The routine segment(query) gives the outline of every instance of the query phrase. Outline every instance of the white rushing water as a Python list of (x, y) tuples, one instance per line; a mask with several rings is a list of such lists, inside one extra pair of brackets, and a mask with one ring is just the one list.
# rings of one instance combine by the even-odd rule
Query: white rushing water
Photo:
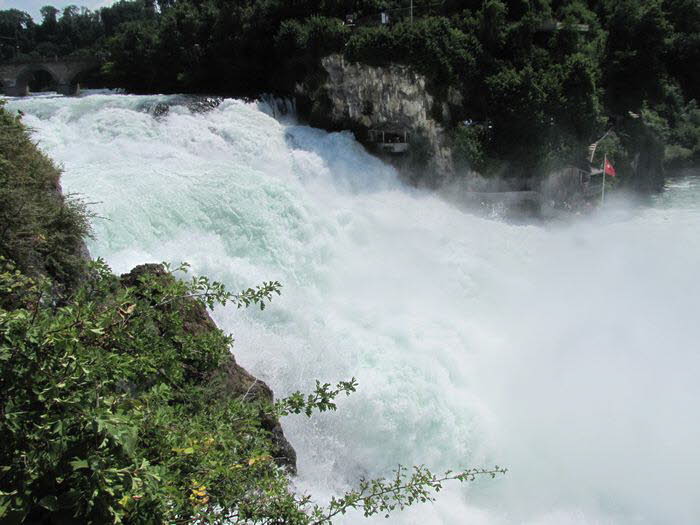
[[(64, 166), (63, 190), (83, 194), (98, 214), (91, 253), (105, 258), (118, 273), (148, 261), (190, 261), (195, 272), (222, 280), (233, 290), (273, 279), (284, 283), (283, 296), (263, 312), (219, 310), (216, 321), (236, 337), (235, 354), (241, 364), (269, 383), (279, 395), (312, 388), (315, 380), (359, 379), (359, 392), (339, 403), (339, 411), (310, 419), (295, 417), (283, 421), (286, 433), (299, 454), (299, 487), (324, 499), (348, 487), (361, 476), (385, 476), (398, 464), (427, 464), (436, 470), (499, 464), (509, 468), (508, 476), (449, 488), (433, 503), (392, 516), (390, 523), (443, 524), (699, 523), (700, 511), (700, 182), (690, 177), (675, 182), (649, 206), (634, 207), (615, 201), (605, 211), (564, 224), (520, 225), (477, 217), (434, 195), (405, 187), (392, 169), (365, 153), (349, 133), (334, 134), (275, 120), (259, 106), (229, 99), (207, 113), (192, 113), (175, 98), (99, 94), (80, 98), (38, 98), (10, 101), (9, 110), (21, 109), (41, 148)], [(173, 105), (168, 114), (155, 119), (147, 110), (159, 102)]]

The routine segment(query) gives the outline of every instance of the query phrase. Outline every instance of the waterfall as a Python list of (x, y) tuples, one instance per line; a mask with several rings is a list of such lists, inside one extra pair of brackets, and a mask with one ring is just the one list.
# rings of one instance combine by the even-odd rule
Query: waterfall
[[(447, 487), (436, 502), (393, 515), (389, 523), (465, 524), (699, 523), (700, 519), (700, 380), (700, 274), (700, 182), (691, 176), (675, 181), (649, 205), (635, 207), (621, 199), (593, 215), (549, 224), (517, 224), (473, 214), (452, 200), (404, 185), (393, 169), (365, 152), (350, 133), (329, 133), (272, 117), (271, 106), (227, 99), (194, 112), (187, 97), (95, 94), (78, 98), (40, 97), (9, 101), (10, 110), (21, 109), (41, 148), (64, 167), (63, 190), (83, 195), (97, 215), (90, 250), (121, 273), (142, 262), (190, 262), (195, 273), (209, 275), (236, 291), (269, 279), (283, 282), (283, 295), (263, 312), (220, 309), (214, 313), (217, 324), (234, 335), (237, 360), (272, 386), (278, 396), (312, 388), (315, 379), (331, 382), (357, 377), (359, 392), (338, 402), (338, 412), (285, 418), (283, 427), (300, 458), (296, 487), (323, 500), (352, 486), (359, 477), (387, 476), (396, 465), (426, 464), (436, 470), (499, 464), (510, 469), (506, 477)], [(354, 514), (345, 523), (361, 522)]]

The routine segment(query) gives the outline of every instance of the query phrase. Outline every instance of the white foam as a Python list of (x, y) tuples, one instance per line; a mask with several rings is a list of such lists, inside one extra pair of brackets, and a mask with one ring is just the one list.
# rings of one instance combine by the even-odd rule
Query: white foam
[(284, 282), (283, 296), (264, 312), (217, 310), (217, 322), (235, 335), (238, 360), (272, 385), (278, 395), (313, 387), (313, 381), (359, 378), (359, 393), (339, 402), (339, 411), (309, 420), (299, 416), (285, 420), (285, 431), (299, 453), (299, 487), (324, 498), (351, 485), (359, 476), (387, 475), (395, 465), (421, 463), (440, 469), (503, 464), (511, 470), (505, 478), (448, 488), (435, 505), (425, 505), (393, 517), (391, 523), (534, 523), (697, 523), (700, 519), (699, 339), (700, 190), (694, 180), (675, 184), (653, 207), (622, 208), (561, 226), (514, 225), (473, 216), (432, 195), (402, 186), (393, 170), (368, 155), (347, 133), (333, 134), (277, 121), (254, 105), (228, 99), (210, 113), (194, 114), (181, 105), (156, 120), (146, 110), (158, 103), (178, 103), (176, 98), (99, 94), (77, 99), (49, 98), (10, 101), (9, 109), (22, 109), (41, 147), (65, 167), (64, 189), (84, 194), (104, 220), (95, 221), (96, 239), (90, 246), (93, 255), (106, 257), (118, 272), (145, 261), (190, 261), (195, 271), (220, 279), (236, 290), (271, 278)]

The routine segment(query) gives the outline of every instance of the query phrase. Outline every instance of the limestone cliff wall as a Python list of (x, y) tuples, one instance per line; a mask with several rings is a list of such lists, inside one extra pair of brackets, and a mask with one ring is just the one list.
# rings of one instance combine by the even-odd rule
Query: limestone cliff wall
[(461, 103), (458, 94), (452, 93), (443, 101), (439, 101), (429, 92), (427, 79), (406, 66), (394, 65), (387, 67), (378, 67), (347, 61), (342, 55), (334, 54), (321, 59), (324, 75), (297, 85), (296, 93), (306, 104), (299, 104), (303, 114), (315, 125), (331, 129), (350, 129), (354, 131), (358, 140), (369, 145), (368, 134), (369, 129), (388, 130), (407, 130), (411, 136), (411, 152), (408, 164), (404, 159), (396, 159), (400, 165), (410, 164), (413, 168), (427, 170), (430, 179), (443, 180), (450, 177), (454, 171), (449, 141), (444, 125), (450, 121), (452, 110)]

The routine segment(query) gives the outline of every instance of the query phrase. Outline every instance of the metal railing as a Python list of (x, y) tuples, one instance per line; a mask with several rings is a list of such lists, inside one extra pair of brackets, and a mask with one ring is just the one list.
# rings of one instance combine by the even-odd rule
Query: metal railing
[(379, 149), (392, 154), (402, 154), (408, 152), (410, 136), (407, 131), (393, 130), (368, 130), (368, 136), (369, 142), (377, 145)]
[(377, 143), (382, 143), (386, 144), (391, 143), (409, 143), (409, 133), (404, 130), (377, 130), (373, 129), (368, 131), (368, 135), (370, 142)]

